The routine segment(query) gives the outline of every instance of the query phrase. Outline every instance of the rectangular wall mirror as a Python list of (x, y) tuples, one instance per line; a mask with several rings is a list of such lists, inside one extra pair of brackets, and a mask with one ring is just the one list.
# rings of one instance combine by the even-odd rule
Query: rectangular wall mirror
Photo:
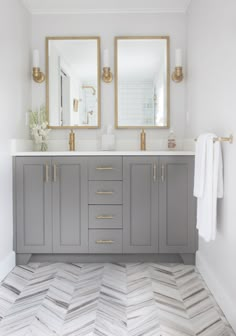
[(169, 37), (115, 37), (115, 124), (116, 128), (169, 128)]
[(46, 102), (49, 126), (51, 128), (96, 128), (100, 127), (100, 37), (46, 37), (47, 80), (46, 87)]

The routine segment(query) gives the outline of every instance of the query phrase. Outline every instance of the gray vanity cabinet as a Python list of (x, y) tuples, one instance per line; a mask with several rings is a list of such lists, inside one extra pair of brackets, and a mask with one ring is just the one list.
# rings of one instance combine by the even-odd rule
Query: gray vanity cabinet
[(186, 156), (170, 156), (166, 157), (161, 157), (159, 163), (160, 182), (159, 183), (159, 253), (195, 253), (196, 249), (196, 227), (195, 204), (195, 200), (193, 196), (194, 166), (194, 158)]
[(52, 253), (52, 230), (51, 193), (52, 193), (50, 180), (51, 176), (50, 172), (51, 162), (51, 158), (33, 157), (20, 157), (16, 159), (15, 174), (15, 201), (16, 235), (17, 253)]
[(15, 174), (16, 208), (16, 249), (17, 253), (79, 253), (88, 251), (88, 207), (87, 164), (85, 158), (62, 157), (18, 157), (16, 160)]
[(53, 207), (53, 253), (80, 253), (88, 252), (88, 204), (87, 167), (86, 158), (76, 157), (58, 157), (52, 159), (52, 175)]
[(147, 254), (166, 253), (175, 254), (179, 253), (187, 263), (197, 250), (197, 239), (195, 205), (195, 200), (193, 196), (194, 166), (194, 157), (174, 155), (164, 156), (139, 156), (122, 156), (94, 157), (68, 156), (16, 157), (14, 161), (15, 165), (14, 184), (14, 226), (15, 248), (18, 259), (18, 263), (27, 262), (32, 254), (75, 254), (79, 253), (92, 254)]
[(158, 160), (156, 157), (124, 157), (123, 160), (123, 223), (123, 253), (158, 253), (158, 178), (157, 174)]

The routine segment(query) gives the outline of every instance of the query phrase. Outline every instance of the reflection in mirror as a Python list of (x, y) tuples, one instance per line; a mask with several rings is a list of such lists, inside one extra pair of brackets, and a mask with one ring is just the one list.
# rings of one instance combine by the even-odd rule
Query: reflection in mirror
[(115, 42), (116, 56), (115, 66), (116, 74), (115, 92), (116, 102), (116, 128), (133, 128), (150, 127), (165, 128), (169, 127), (169, 37), (117, 37)]
[(100, 127), (100, 39), (97, 37), (50, 37), (46, 39), (47, 45), (46, 51), (47, 63), (47, 106), (49, 126), (53, 128), (95, 128)]

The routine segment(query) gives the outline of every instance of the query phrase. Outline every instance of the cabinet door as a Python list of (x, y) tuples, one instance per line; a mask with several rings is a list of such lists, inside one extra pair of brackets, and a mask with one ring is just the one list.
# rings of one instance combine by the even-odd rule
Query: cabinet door
[(66, 157), (62, 158), (58, 157), (52, 159), (52, 175), (53, 197), (53, 253), (73, 253), (88, 252), (88, 195), (87, 166), (85, 158)]
[(168, 157), (164, 157), (160, 159), (160, 165), (161, 175), (159, 187), (159, 211), (159, 252), (164, 253), (194, 253), (196, 250), (196, 233), (195, 210), (195, 201), (193, 195), (194, 161), (193, 157), (180, 157), (172, 156)]
[(48, 253), (52, 252), (52, 233), (51, 210), (51, 189), (50, 174), (51, 160), (50, 158), (36, 157), (16, 157), (15, 181), (16, 201), (16, 217), (17, 253)]
[(129, 157), (124, 159), (124, 165), (123, 169), (124, 174), (123, 189), (123, 253), (154, 253), (158, 251), (158, 187), (157, 170), (158, 162), (156, 158), (152, 157)]

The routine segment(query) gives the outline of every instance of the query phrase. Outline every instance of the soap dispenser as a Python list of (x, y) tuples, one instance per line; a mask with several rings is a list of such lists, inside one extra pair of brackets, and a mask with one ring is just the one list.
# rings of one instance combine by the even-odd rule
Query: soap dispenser
[(112, 127), (110, 124), (107, 128), (107, 129), (106, 133), (102, 135), (102, 141), (101, 146), (102, 150), (114, 150), (115, 148), (115, 136), (112, 131)]
[(168, 150), (175, 150), (176, 148), (176, 138), (173, 130), (170, 130), (170, 132), (168, 136)]

